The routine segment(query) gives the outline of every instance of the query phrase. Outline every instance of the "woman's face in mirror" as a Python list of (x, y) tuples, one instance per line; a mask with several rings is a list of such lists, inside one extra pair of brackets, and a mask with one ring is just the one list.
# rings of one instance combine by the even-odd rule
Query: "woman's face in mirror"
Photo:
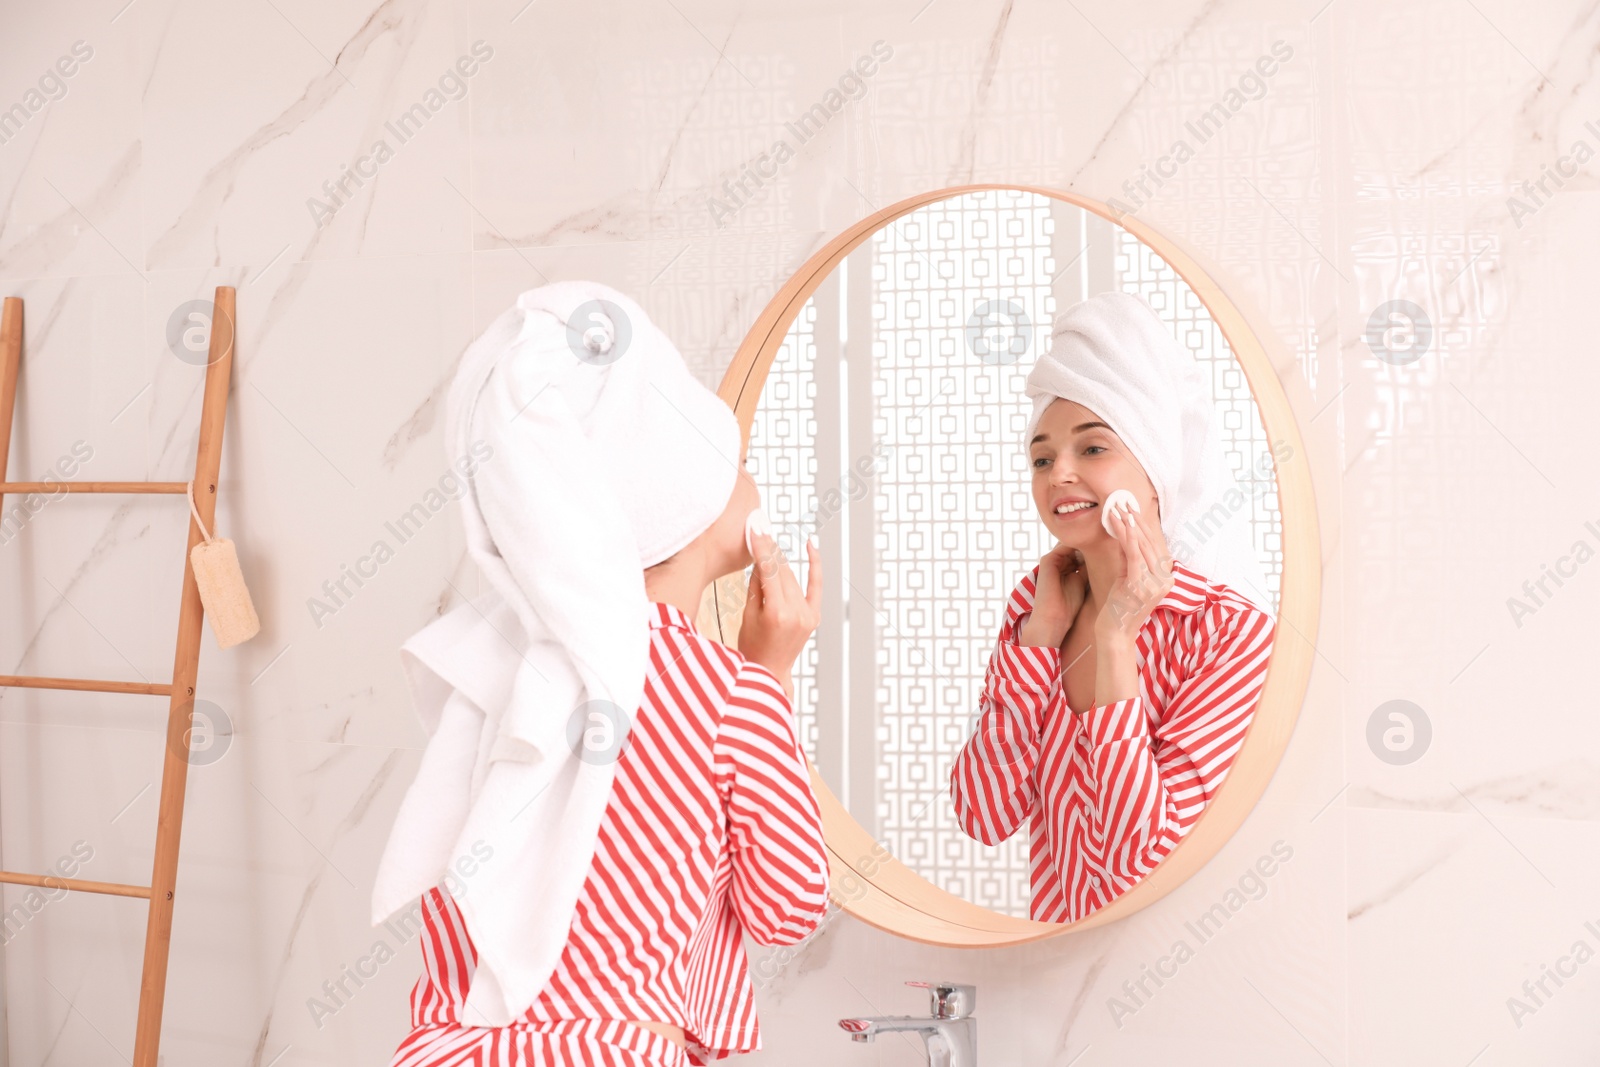
[[(1114, 431), (1091, 410), (1071, 400), (1057, 398), (1044, 409), (1029, 445), (1033, 501), (1047, 528), (1059, 542), (1084, 550), (1113, 540), (1102, 526), (1100, 505), (1115, 489), (1126, 489), (1135, 496), (1144, 515), (1160, 519), (1156, 492), (1144, 469)], [(1093, 506), (1061, 511), (1074, 502), (1087, 502)]]

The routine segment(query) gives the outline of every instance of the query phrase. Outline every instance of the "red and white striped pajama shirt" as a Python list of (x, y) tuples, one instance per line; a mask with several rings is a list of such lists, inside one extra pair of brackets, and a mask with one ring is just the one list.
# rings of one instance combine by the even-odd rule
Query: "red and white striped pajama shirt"
[(1174, 559), (1172, 588), (1152, 610), (1137, 637), (1140, 694), (1073, 715), (1066, 700), (1059, 648), (1019, 645), (1016, 632), (1032, 607), (1039, 567), (1024, 576), (1011, 594), (997, 645), (989, 661), (975, 729), (951, 766), (951, 797), (966, 834), (991, 846), (1005, 840), (1027, 819), (1029, 824), (1031, 917), (1037, 921), (1073, 922), (1095, 911), (1148, 875), (1188, 831), (1224, 779), (1243, 740), (1264, 684), (1275, 628), (1274, 619), (1224, 584), (1212, 582)]
[[(625, 1067), (682, 1067), (760, 1048), (759, 1031), (742, 936), (746, 930), (760, 945), (793, 944), (817, 928), (827, 908), (828, 871), (819, 808), (799, 745), (788, 698), (772, 672), (698, 632), (685, 612), (670, 603), (652, 602), (650, 665), (643, 699), (619, 761), (589, 874), (577, 899), (567, 946), (542, 994), (514, 1025), (496, 1028), (465, 1026), (461, 1019), (477, 955), (452, 896), (436, 887), (423, 898), (425, 972), (412, 991), (412, 1031), (399, 1047), (390, 1067), (538, 1067), (573, 1064)], [(660, 1033), (621, 1020), (655, 1020), (684, 1027), (688, 1052)]]

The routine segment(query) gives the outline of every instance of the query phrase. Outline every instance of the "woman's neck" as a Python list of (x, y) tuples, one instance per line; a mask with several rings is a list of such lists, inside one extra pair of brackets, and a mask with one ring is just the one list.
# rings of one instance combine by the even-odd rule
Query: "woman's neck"
[(647, 595), (651, 601), (671, 604), (679, 608), (692, 620), (697, 616), (706, 588), (710, 584), (697, 559), (681, 559), (675, 557), (669, 564), (645, 570), (645, 583)]
[[(1081, 612), (1088, 612), (1088, 618), (1091, 622), (1096, 619), (1108, 600), (1110, 592), (1120, 573), (1122, 565), (1123, 549), (1115, 539), (1106, 539), (1103, 547), (1093, 550), (1083, 550), (1089, 587)], [(1154, 546), (1159, 554), (1164, 545), (1159, 543)]]

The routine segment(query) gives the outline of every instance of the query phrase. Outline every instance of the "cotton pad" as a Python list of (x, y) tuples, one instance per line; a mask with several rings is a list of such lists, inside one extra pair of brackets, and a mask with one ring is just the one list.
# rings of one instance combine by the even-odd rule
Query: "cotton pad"
[(1123, 518), (1127, 517), (1128, 512), (1140, 513), (1141, 509), (1136, 497), (1128, 490), (1120, 488), (1112, 491), (1102, 505), (1102, 525), (1108, 534), (1114, 534), (1110, 522), (1112, 511), (1118, 508), (1123, 509)]
[(745, 541), (748, 551), (753, 558), (755, 554), (755, 549), (753, 544), (754, 536), (763, 534), (771, 535), (771, 524), (763, 509), (757, 508), (748, 515), (745, 524)]

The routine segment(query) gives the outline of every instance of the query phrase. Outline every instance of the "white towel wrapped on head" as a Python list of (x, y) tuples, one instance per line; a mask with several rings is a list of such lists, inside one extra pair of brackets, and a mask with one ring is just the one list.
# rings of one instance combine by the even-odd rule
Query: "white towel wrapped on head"
[(1229, 504), (1228, 491), (1240, 492), (1229, 471), (1207, 375), (1198, 362), (1178, 342), (1150, 305), (1137, 294), (1109, 290), (1072, 306), (1055, 318), (1050, 348), (1042, 354), (1026, 378), (1026, 393), (1034, 405), (1022, 441), (1027, 450), (1045, 408), (1060, 397), (1088, 408), (1106, 422), (1131, 451), (1151, 481), (1160, 505), (1160, 525), (1173, 555), (1205, 577), (1226, 585), (1270, 614), (1274, 614), (1265, 576), (1253, 544), (1249, 515)]
[[(598, 282), (558, 282), (525, 292), (467, 348), (450, 388), (444, 420), (447, 455), (471, 471), (461, 503), (468, 552), (491, 588), (416, 632), (400, 649), (407, 682), (429, 740), (416, 776), (400, 808), (377, 875), (372, 914), (376, 924), (449, 877), (480, 958), (465, 1007), (467, 1025), (500, 1026), (519, 1018), (543, 989), (564, 948), (628, 729), (643, 698), (651, 635), (643, 570), (684, 548), (722, 514), (734, 490), (743, 440), (730, 407), (691, 375), (676, 348), (633, 300)], [(610, 732), (598, 750), (587, 743)]]

